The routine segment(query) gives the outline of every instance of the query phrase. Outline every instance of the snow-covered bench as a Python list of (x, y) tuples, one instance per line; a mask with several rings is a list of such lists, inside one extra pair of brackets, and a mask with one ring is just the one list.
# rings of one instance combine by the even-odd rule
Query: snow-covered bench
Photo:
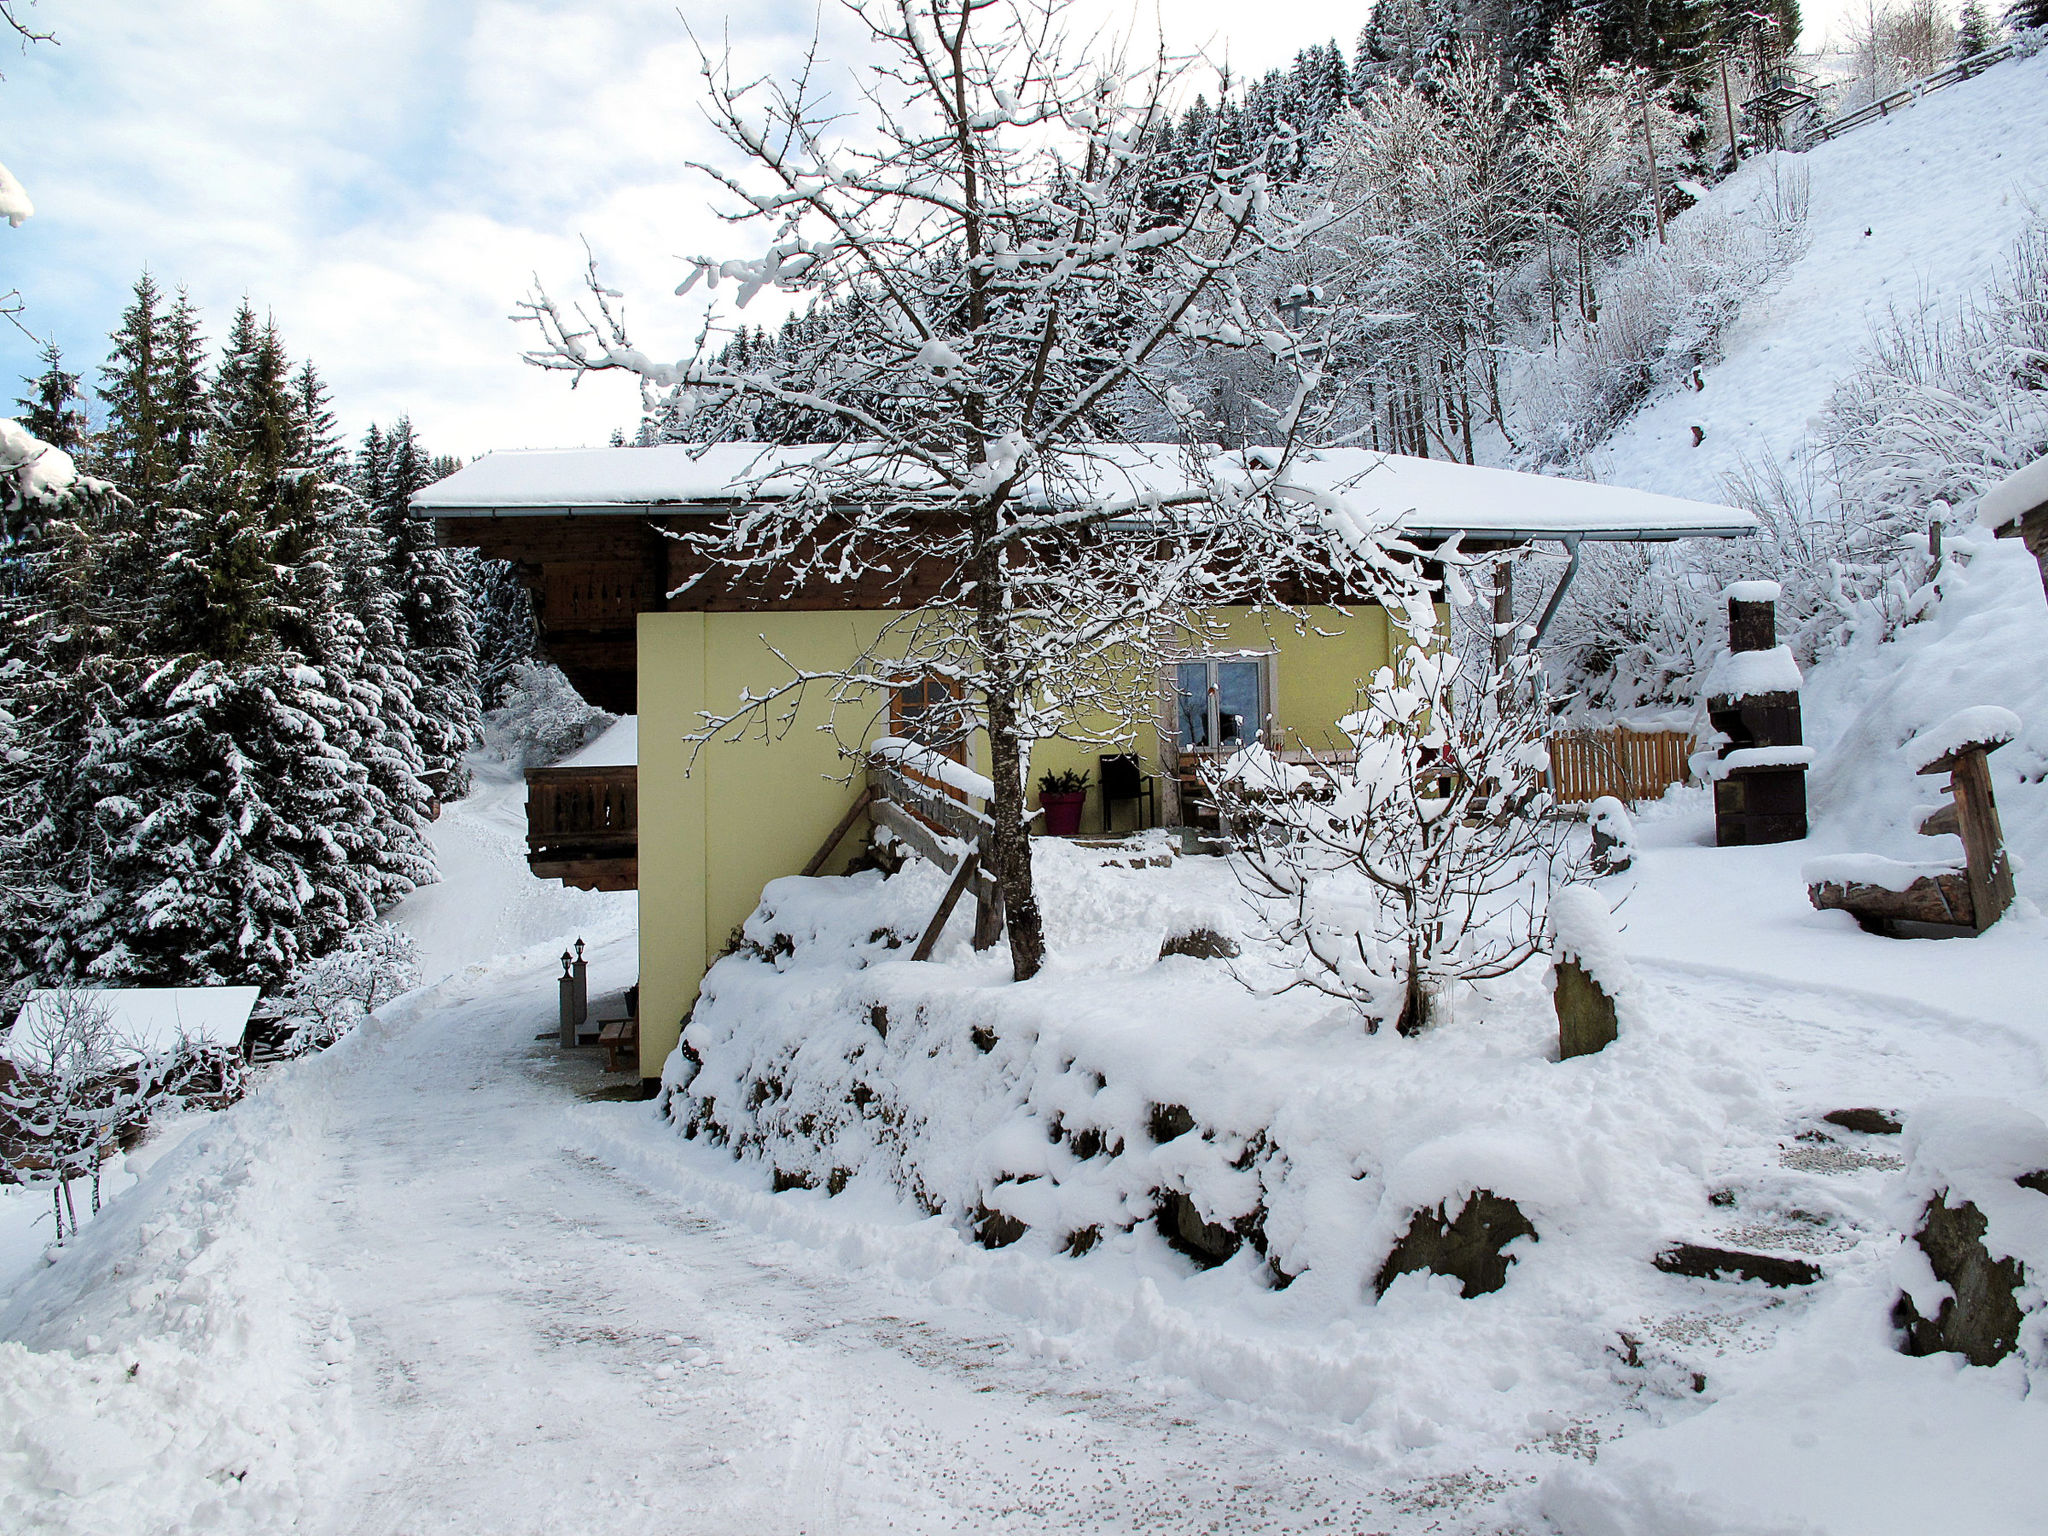
[(1990, 705), (1962, 710), (1906, 743), (1902, 750), (1921, 775), (1950, 774), (1952, 800), (1921, 821), (1918, 831), (1931, 836), (1959, 835), (1963, 846), (1963, 858), (1920, 862), (1895, 860), (1871, 854), (1841, 855), (1809, 861), (1802, 872), (1814, 908), (1846, 910), (1868, 930), (1897, 935), (1900, 922), (1983, 932), (2002, 916), (2014, 897), (2012, 869), (2004, 847), (1989, 775), (1988, 755), (2018, 736), (2021, 721), (2009, 710)]

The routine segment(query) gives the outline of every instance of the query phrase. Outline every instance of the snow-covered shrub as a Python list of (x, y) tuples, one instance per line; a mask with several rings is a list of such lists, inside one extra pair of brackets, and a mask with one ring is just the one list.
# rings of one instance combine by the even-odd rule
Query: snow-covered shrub
[(555, 761), (590, 743), (619, 718), (584, 701), (560, 670), (548, 662), (523, 661), (514, 666), (503, 706), (486, 716), (485, 741), (489, 749), (524, 773)]
[(288, 1053), (322, 1049), (345, 1035), (385, 1003), (420, 984), (417, 946), (410, 933), (381, 920), (354, 931), (341, 947), (298, 968), (275, 1001)]
[(1209, 785), (1237, 845), (1234, 860), (1289, 986), (1305, 986), (1356, 1004), (1371, 1030), (1386, 1022), (1408, 1036), (1442, 1017), (1454, 985), (1504, 976), (1537, 953), (1551, 888), (1576, 874), (1543, 782), (1549, 709), (1533, 657), (1518, 655), (1503, 668), (1478, 672), (1438, 642), (1430, 614), (1412, 611), (1400, 624), (1411, 642), (1364, 687), (1360, 710), (1343, 723), (1354, 747), (1313, 776), (1280, 764), (1253, 774), (1227, 767)]
[(1805, 246), (1809, 188), (1805, 169), (1775, 156), (1752, 201), (1739, 209), (1700, 208), (1669, 226), (1668, 243), (1641, 240), (1603, 274), (1596, 320), (1570, 316), (1551, 349), (1537, 358), (1517, 390), (1524, 418), (1536, 424), (1532, 449), (1538, 464), (1568, 463), (1610, 434), (1649, 393), (1718, 359), (1721, 335), (1749, 300), (1784, 272)]
[(1928, 306), (1893, 311), (1875, 328), (1864, 365), (1836, 389), (1827, 408), (1822, 435), (1837, 496), (1844, 504), (1867, 507), (1877, 528), (1923, 532), (1929, 519), (1973, 500), (2019, 468), (2048, 452), (2048, 216), (2038, 214), (2015, 242), (1995, 282), (1952, 316)]

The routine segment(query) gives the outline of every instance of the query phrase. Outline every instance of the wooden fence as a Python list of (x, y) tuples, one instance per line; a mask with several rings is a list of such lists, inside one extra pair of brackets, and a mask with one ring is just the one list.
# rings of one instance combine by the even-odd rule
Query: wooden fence
[(1825, 124), (1814, 127), (1807, 134), (1807, 147), (1836, 137), (1868, 122), (1889, 116), (1892, 111), (1911, 105), (1923, 96), (1983, 72), (1988, 67), (2014, 55), (2017, 46), (2008, 40), (1968, 59), (1960, 60), (1928, 76), (1909, 83), (1878, 99)]
[(1629, 803), (1659, 797), (1670, 785), (1688, 782), (1691, 776), (1688, 758), (1697, 749), (1690, 733), (1672, 730), (1639, 732), (1620, 727), (1568, 731), (1552, 737), (1549, 742), (1551, 786), (1556, 799), (1563, 804), (1583, 803), (1607, 795)]

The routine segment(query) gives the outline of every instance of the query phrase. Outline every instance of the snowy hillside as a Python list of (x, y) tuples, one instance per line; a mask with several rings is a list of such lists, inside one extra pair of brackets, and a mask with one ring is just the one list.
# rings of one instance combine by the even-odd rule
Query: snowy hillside
[[(1597, 479), (1710, 502), (1721, 498), (1724, 477), (1746, 457), (1796, 461), (1831, 390), (1855, 366), (1873, 320), (1927, 303), (1951, 309), (1985, 286), (2031, 212), (2048, 203), (2048, 53), (2006, 64), (1806, 153), (1757, 158), (1710, 192), (1702, 206), (1733, 210), (1765, 196), (1774, 174), (1810, 178), (1809, 246), (1772, 291), (1754, 297), (1723, 338), (1724, 360), (1704, 371), (1704, 390), (1673, 389), (1648, 403), (1587, 461)], [(1693, 446), (1693, 424), (1705, 427), (1701, 445)]]

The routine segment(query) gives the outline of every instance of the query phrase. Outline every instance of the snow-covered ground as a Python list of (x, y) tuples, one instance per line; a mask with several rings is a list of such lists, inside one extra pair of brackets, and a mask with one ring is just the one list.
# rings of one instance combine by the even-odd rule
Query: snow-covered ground
[[(1973, 1532), (2035, 1530), (2018, 1469), (2048, 1436), (2022, 1374), (1893, 1355), (1885, 1328), (1887, 1147), (1859, 1139), (1834, 1158), (1790, 1134), (1815, 1109), (1966, 1089), (2048, 1108), (2048, 1029), (1977, 989), (1985, 945), (1886, 943), (1805, 911), (1790, 850), (1712, 851), (1698, 796), (1652, 813), (1624, 919), (1654, 1021), (1608, 1063), (1519, 1066), (1525, 1025), (1479, 1026), (1452, 1048), (1484, 1095), (1544, 1096), (1533, 1073), (1573, 1073), (1596, 1141), (1663, 1119), (1652, 1154), (1693, 1145), (1702, 1183), (1742, 1165), (1770, 1243), (1805, 1209), (1829, 1283), (1816, 1296), (1683, 1280), (1620, 1261), (1605, 1283), (1570, 1236), (1528, 1249), (1505, 1290), (1470, 1302), (1411, 1276), (1378, 1307), (1309, 1284), (1267, 1293), (1141, 1242), (1073, 1261), (1030, 1241), (992, 1253), (876, 1185), (770, 1194), (765, 1167), (680, 1138), (646, 1103), (602, 1102), (595, 1062), (550, 1047), (554, 936), (508, 959), (470, 958), (331, 1051), (269, 1075), (248, 1103), (185, 1134), (63, 1259), (16, 1284), (1, 1320), (0, 1528), (63, 1531), (1283, 1530), (1672, 1532), (1941, 1530), (1954, 1487), (1968, 1488)], [(1335, 1020), (1309, 1029), (1295, 1053), (1325, 1099), (1350, 1054), (1411, 1076), (1417, 1042), (1362, 1042)], [(509, 843), (500, 857), (453, 863), (445, 895), (478, 903), (522, 875)], [(630, 928), (587, 923), (599, 993), (632, 979)], [(1125, 876), (1176, 883), (1170, 903), (1217, 897), (1214, 860)], [(487, 847), (472, 819), (501, 817), (488, 792), (449, 809), (436, 838)], [(1220, 985), (1195, 961), (1153, 968), (1197, 999)], [(1142, 973), (1103, 989), (1098, 1012), (1129, 1014)], [(2041, 944), (2031, 918), (1988, 945)], [(1646, 1369), (1624, 1365), (1620, 1331), (1639, 1340)], [(1075, 1014), (1069, 1048), (1097, 1026)], [(1707, 1390), (1670, 1389), (1698, 1369)]]
[[(520, 781), (492, 762), (432, 831), (445, 877), (396, 912), (420, 944), (426, 984), (329, 1052), (265, 1074), (242, 1106), (172, 1121), (109, 1177), (107, 1209), (59, 1259), (43, 1260), (34, 1192), (0, 1190), (0, 1530), (100, 1533), (1297, 1530), (1667, 1536), (2035, 1533), (2048, 1403), (2040, 1368), (1897, 1355), (1888, 1322), (1907, 1191), (1896, 1141), (1823, 1130), (1821, 1111), (1974, 1094), (2048, 1114), (2042, 871), (2048, 870), (2048, 705), (2038, 673), (2048, 614), (2014, 548), (1979, 554), (1934, 619), (1808, 680), (1818, 832), (1812, 845), (1714, 850), (1704, 793), (1683, 790), (1641, 816), (1637, 869), (1607, 882), (1642, 991), (1623, 1039), (1599, 1057), (1553, 1062), (1540, 978), (1518, 976), (1428, 1038), (1367, 1040), (1338, 1008), (1252, 999), (1213, 962), (1154, 959), (1162, 931), (1205, 913), (1227, 926), (1233, 889), (1215, 860), (1129, 868), (1049, 848), (1056, 953), (1043, 983), (1013, 989), (955, 933), (928, 967), (874, 944), (875, 924), (930, 910), (936, 878), (788, 883), (774, 905), (797, 950), (729, 961), (707, 1011), (731, 1082), (772, 1066), (791, 1110), (743, 1156), (695, 1140), (552, 1042), (555, 955), (586, 937), (598, 994), (632, 981), (634, 898), (568, 892), (526, 874)], [(1739, 454), (1791, 455), (1886, 303), (1958, 302), (1999, 260), (2048, 164), (2048, 56), (2003, 66), (1812, 153), (1812, 247), (1733, 329), (1705, 390), (1656, 398), (1600, 452), (1602, 479), (1712, 501)], [(2026, 900), (1983, 940), (1891, 942), (1807, 906), (1799, 866), (1816, 851), (1912, 852), (1913, 777), (1898, 746), (1951, 707), (2014, 708), (2026, 733), (1996, 759)], [(1513, 1182), (1540, 1230), (1491, 1296), (1410, 1274), (1374, 1303), (1367, 1282), (1404, 1206), (1474, 1182)], [(1202, 1271), (1141, 1225), (1073, 1258), (1056, 1251), (1063, 1224), (1174, 1184), (1218, 1202), (1256, 1171), (1270, 1195), (1263, 1235), (1297, 1280), (1280, 1290), (1252, 1251)], [(851, 1051), (876, 1053), (923, 1110), (848, 1163), (843, 1193), (771, 1185), (835, 1177), (796, 1156), (801, 1111), (823, 1109)], [(1647, 1263), (1667, 1237), (1808, 1255), (1828, 1277), (1809, 1291), (1677, 1278)], [(1152, 1145), (1151, 1108), (1182, 1105), (1240, 1141)], [(963, 1193), (1030, 1222), (1024, 1238), (993, 1252), (971, 1240)], [(1089, 1113), (1125, 1144), (1106, 1158), (1076, 1152)], [(934, 1217), (884, 1173), (926, 1167)], [(1761, 162), (1715, 197), (1753, 196)], [(628, 721), (591, 758), (627, 753)]]

